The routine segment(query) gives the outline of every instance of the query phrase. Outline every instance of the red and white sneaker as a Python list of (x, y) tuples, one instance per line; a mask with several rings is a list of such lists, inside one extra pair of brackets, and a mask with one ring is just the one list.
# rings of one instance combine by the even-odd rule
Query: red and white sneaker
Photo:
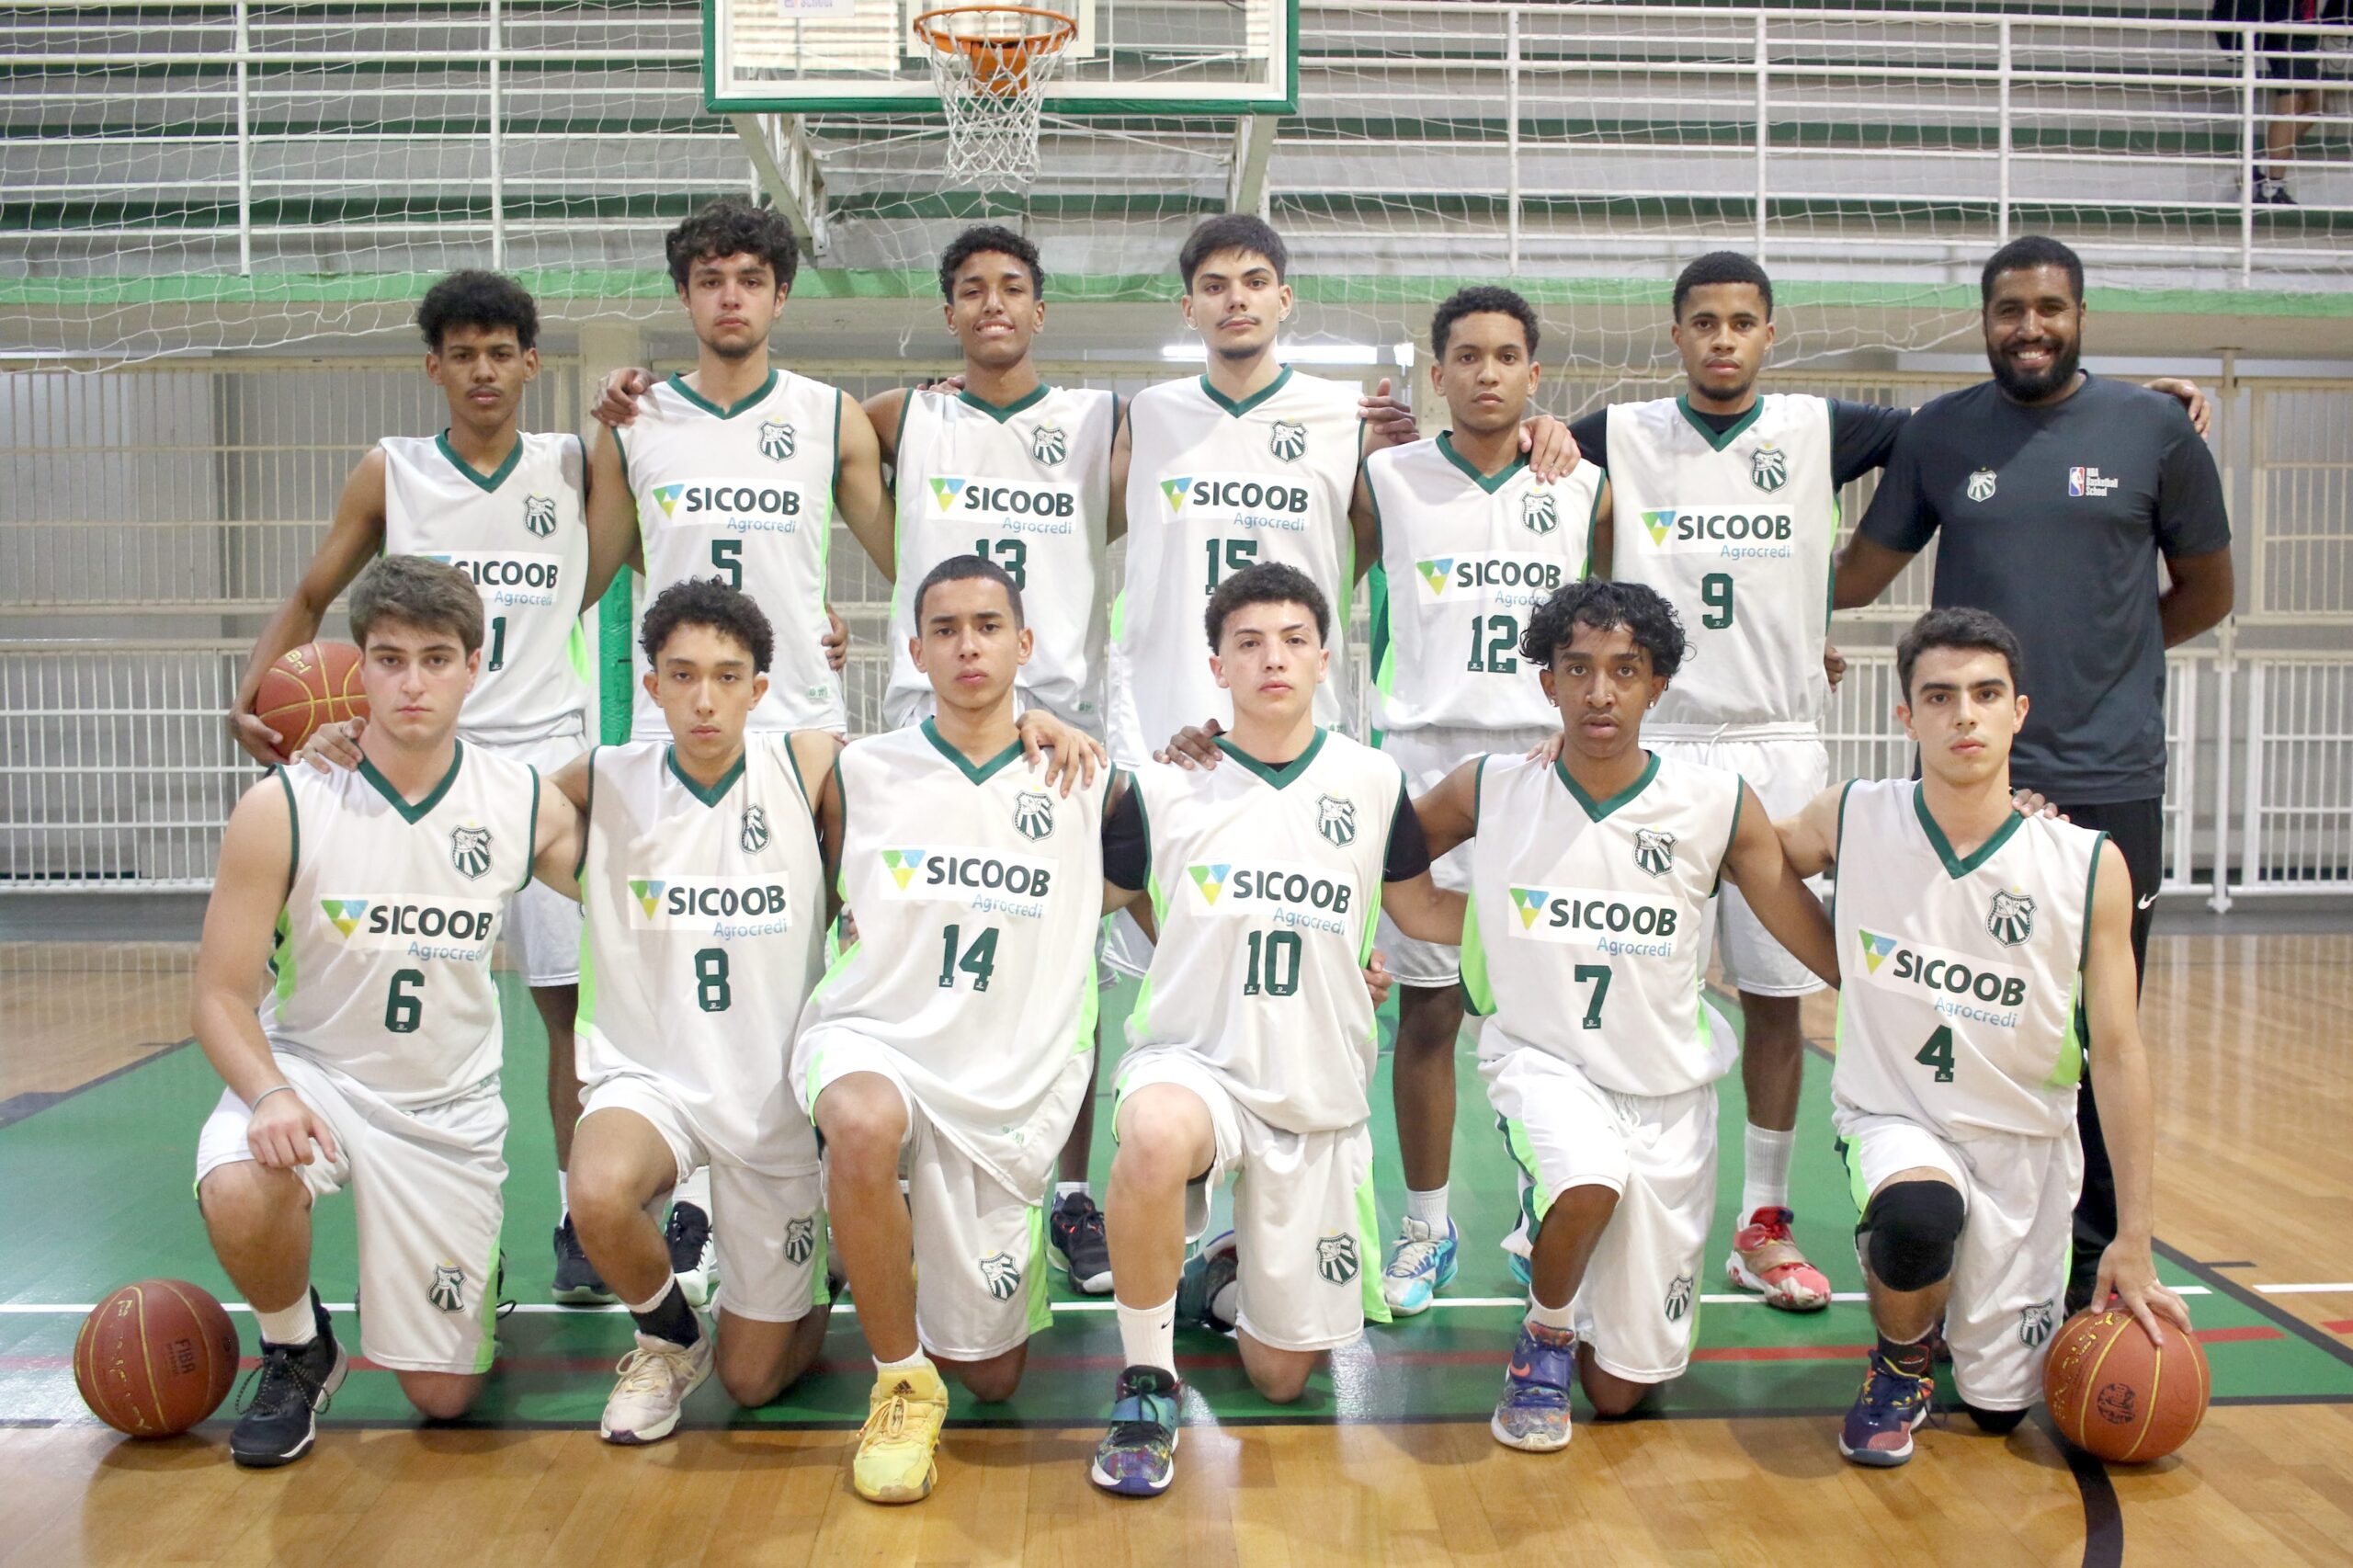
[(1726, 1265), (1727, 1279), (1735, 1287), (1761, 1293), (1768, 1306), (1786, 1311), (1804, 1312), (1823, 1310), (1831, 1303), (1832, 1292), (1827, 1278), (1809, 1263), (1791, 1237), (1792, 1210), (1785, 1207), (1762, 1207), (1754, 1211), (1747, 1224), (1736, 1232), (1733, 1249)]

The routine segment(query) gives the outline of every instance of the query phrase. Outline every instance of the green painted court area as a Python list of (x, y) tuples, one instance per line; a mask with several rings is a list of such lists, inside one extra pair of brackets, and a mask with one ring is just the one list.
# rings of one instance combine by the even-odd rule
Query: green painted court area
[[(0, 1127), (0, 1190), (11, 1195), (0, 1245), (0, 1423), (88, 1420), (72, 1384), (71, 1356), (79, 1312), (44, 1309), (94, 1302), (114, 1286), (145, 1277), (183, 1277), (231, 1300), (234, 1296), (208, 1249), (190, 1193), (195, 1139), (220, 1085), (192, 1044), (171, 1051)], [(1452, 1208), (1464, 1242), (1462, 1269), (1437, 1309), (1418, 1319), (1370, 1328), (1363, 1342), (1340, 1351), (1299, 1405), (1273, 1407), (1251, 1392), (1233, 1344), (1199, 1331), (1179, 1332), (1192, 1419), (1379, 1422), (1486, 1419), (1518, 1317), (1518, 1289), (1496, 1244), (1514, 1221), (1512, 1171), (1478, 1079), (1467, 1030), (1460, 1056)], [(501, 1324), (499, 1369), (469, 1426), (593, 1425), (631, 1330), (620, 1313), (546, 1305), (555, 1200), (542, 1085), (545, 1041), (520, 985), (502, 976), (508, 1035), (507, 1298), (525, 1305)], [(1712, 1298), (1702, 1304), (1699, 1357), (1689, 1373), (1654, 1404), (1665, 1416), (1833, 1415), (1851, 1401), (1871, 1329), (1859, 1300), (1804, 1317)], [(2205, 1290), (2189, 1299), (2222, 1401), (2353, 1401), (2353, 1357), (2211, 1274), (2169, 1259), (2167, 1283)], [(1015, 1400), (981, 1406), (957, 1392), (953, 1421), (965, 1424), (1084, 1426), (1102, 1418), (1121, 1358), (1108, 1299), (1074, 1298), (1056, 1276), (1054, 1326), (1032, 1345), (1028, 1375)], [(1810, 1062), (1794, 1182), (1799, 1239), (1841, 1293), (1861, 1289), (1851, 1244), (1852, 1210), (1828, 1129), (1828, 1069)], [(693, 1397), (688, 1425), (853, 1426), (864, 1418), (871, 1368), (851, 1314), (835, 1314), (825, 1355), (814, 1374), (762, 1411), (735, 1410), (714, 1380)], [(334, 1401), (329, 1424), (407, 1426), (415, 1421), (389, 1372), (358, 1369)], [(313, 1278), (328, 1301), (350, 1301), (355, 1274), (349, 1201), (339, 1197), (322, 1208)], [(1703, 1293), (1727, 1294), (1720, 1270), (1735, 1221), (1737, 1171), (1726, 1162)], [(1737, 1073), (1722, 1085), (1724, 1144), (1736, 1157), (1743, 1110)], [(1403, 1205), (1393, 1156), (1377, 1173), (1384, 1237)], [(1386, 1057), (1374, 1094), (1379, 1149), (1392, 1151)], [(1111, 1156), (1107, 1097), (1093, 1168), (1099, 1192)], [(1106, 995), (1107, 1011), (1123, 1017), (1132, 988)], [(347, 1312), (337, 1325), (356, 1352), (358, 1327)], [(238, 1315), (248, 1355), (255, 1348), (250, 1317)]]

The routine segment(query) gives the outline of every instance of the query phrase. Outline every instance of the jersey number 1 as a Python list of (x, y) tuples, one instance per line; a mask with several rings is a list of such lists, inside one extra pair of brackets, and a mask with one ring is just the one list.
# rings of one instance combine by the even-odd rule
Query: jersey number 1
[(984, 561), (992, 561), (1002, 568), (1012, 579), (1017, 589), (1027, 591), (1028, 585), (1026, 579), (1027, 542), (1017, 539), (993, 541), (985, 538), (974, 541), (973, 553)]
[(953, 987), (959, 971), (972, 975), (974, 992), (986, 992), (995, 966), (998, 930), (995, 926), (983, 928), (968, 947), (961, 947), (961, 926), (950, 924), (944, 931), (942, 965), (938, 983), (941, 988)]
[(1507, 614), (1472, 617), (1472, 637), (1467, 670), (1476, 673), (1515, 674), (1519, 666), (1516, 654), (1520, 636), (1520, 629), (1517, 619)]

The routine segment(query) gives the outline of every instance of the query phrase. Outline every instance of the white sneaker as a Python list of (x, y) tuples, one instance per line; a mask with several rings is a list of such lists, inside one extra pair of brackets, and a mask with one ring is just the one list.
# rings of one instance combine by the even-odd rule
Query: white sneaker
[(661, 1440), (676, 1428), (685, 1399), (710, 1375), (713, 1362), (713, 1342), (707, 1326), (692, 1346), (680, 1346), (637, 1333), (636, 1347), (618, 1364), (620, 1378), (600, 1420), (600, 1434), (606, 1441), (620, 1445), (641, 1445)]
[(665, 1239), (673, 1272), (690, 1306), (699, 1309), (708, 1307), (717, 1290), (719, 1274), (711, 1225), (706, 1210), (689, 1199), (675, 1200), (665, 1228)]

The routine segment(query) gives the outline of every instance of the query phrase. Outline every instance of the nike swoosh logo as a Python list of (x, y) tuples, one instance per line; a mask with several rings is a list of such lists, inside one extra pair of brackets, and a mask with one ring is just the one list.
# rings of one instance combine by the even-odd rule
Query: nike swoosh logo
[(2150, 908), (2155, 901), (2159, 894), (2153, 892), (2137, 900), (2137, 908), (2144, 910)]

